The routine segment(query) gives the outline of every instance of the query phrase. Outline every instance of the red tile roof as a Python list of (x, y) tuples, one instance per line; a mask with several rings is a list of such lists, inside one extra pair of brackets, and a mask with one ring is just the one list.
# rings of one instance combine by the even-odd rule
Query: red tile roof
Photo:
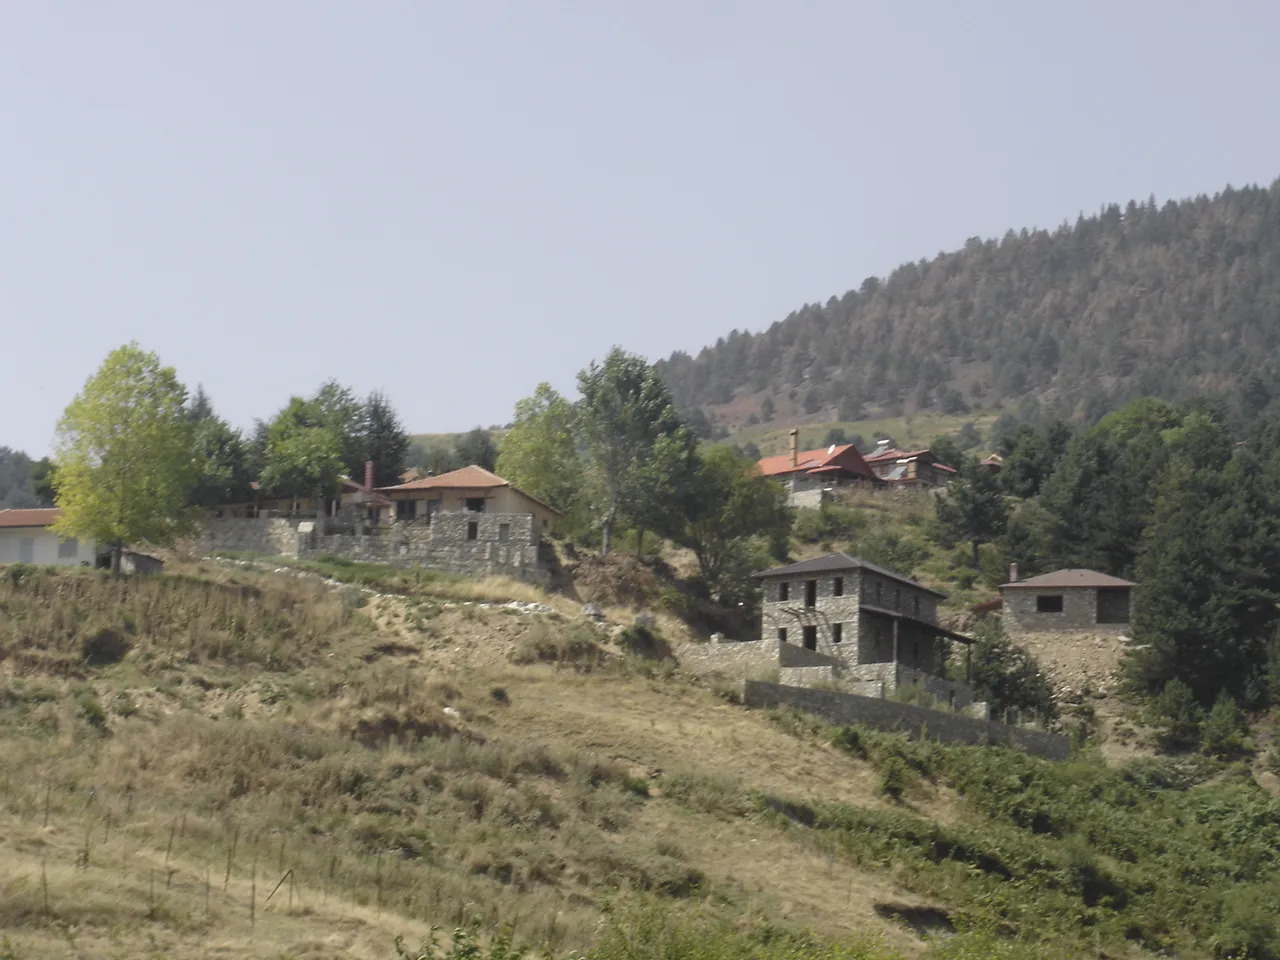
[[(832, 472), (838, 469), (843, 469), (849, 472), (874, 478), (858, 451), (850, 444), (799, 452), (793, 465), (790, 453), (762, 458), (758, 463), (758, 469), (766, 476), (778, 476), (802, 471), (811, 472)], [(832, 463), (844, 458), (845, 463)], [(852, 450), (852, 457), (844, 456)]]
[(0, 510), (0, 528), (24, 528), (47, 527), (53, 524), (60, 515), (61, 511), (55, 508), (39, 508), (35, 509), (10, 509)]

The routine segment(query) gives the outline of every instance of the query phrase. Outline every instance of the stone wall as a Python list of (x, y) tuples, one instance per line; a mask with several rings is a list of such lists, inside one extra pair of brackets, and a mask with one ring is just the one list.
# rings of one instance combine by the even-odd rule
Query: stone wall
[(318, 534), (310, 531), (311, 524), (286, 519), (208, 519), (196, 548), (205, 553), (221, 551), (295, 557), (338, 556), (354, 560), (443, 570), (471, 576), (506, 576), (541, 585), (550, 581), (550, 572), (541, 555), (538, 532), (531, 514), (439, 513), (428, 524), (399, 525), (371, 534)]
[(298, 532), (298, 521), (280, 518), (223, 518), (206, 520), (194, 547), (198, 552), (206, 554), (220, 551), (254, 553), (266, 555), (297, 557), (300, 551), (300, 536)]
[(836, 724), (860, 724), (884, 731), (905, 733), (914, 737), (925, 736), (942, 741), (975, 745), (1000, 744), (1053, 760), (1066, 760), (1070, 752), (1069, 740), (1061, 735), (995, 723), (891, 701), (846, 693), (746, 680), (743, 691), (744, 704), (754, 707), (791, 707), (812, 713)]
[[(1098, 589), (1085, 587), (1036, 589), (1031, 587), (1003, 589), (1002, 615), (1005, 626), (1013, 633), (1126, 633), (1130, 626), (1128, 622), (1114, 623), (1098, 623)], [(1062, 597), (1062, 612), (1037, 612), (1037, 598), (1043, 596)]]
[(892, 693), (901, 687), (914, 685), (922, 688), (935, 698), (958, 709), (966, 707), (973, 702), (973, 692), (968, 684), (947, 679), (928, 672), (913, 669), (908, 666), (889, 662), (845, 666), (844, 673), (853, 680), (879, 683), (887, 693)]
[(823, 502), (832, 499), (830, 494), (825, 488), (795, 488), (788, 493), (788, 502), (790, 506), (798, 508), (818, 509), (822, 506)]

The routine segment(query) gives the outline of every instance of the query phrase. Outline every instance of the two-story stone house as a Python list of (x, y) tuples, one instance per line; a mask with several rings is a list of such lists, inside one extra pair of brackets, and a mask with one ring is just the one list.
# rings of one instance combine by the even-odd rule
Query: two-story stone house
[(757, 573), (763, 584), (762, 639), (796, 645), (838, 659), (842, 674), (853, 680), (882, 682), (889, 691), (904, 683), (918, 683), (960, 707), (973, 699), (969, 686), (946, 680), (946, 665), (952, 641), (970, 644), (972, 640), (938, 625), (937, 604), (946, 596), (896, 572), (845, 553), (834, 553)]

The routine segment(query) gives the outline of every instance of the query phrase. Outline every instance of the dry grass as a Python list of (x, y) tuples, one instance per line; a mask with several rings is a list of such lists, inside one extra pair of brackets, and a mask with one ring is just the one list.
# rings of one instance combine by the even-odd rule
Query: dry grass
[[(566, 620), (424, 598), (390, 599), (354, 612), (335, 593), (291, 577), (219, 569), (211, 582), (184, 577), (131, 581), (48, 574), (0, 587), (5, 659), (0, 666), (0, 920), (18, 956), (390, 956), (393, 935), (421, 936), (427, 923), (511, 923), (522, 938), (568, 949), (591, 941), (605, 899), (640, 890), (667, 901), (696, 902), (725, 919), (795, 920), (833, 934), (895, 929), (870, 913), (873, 899), (906, 895), (813, 847), (811, 839), (756, 820), (746, 799), (752, 791), (880, 806), (871, 770), (812, 737), (797, 736), (678, 677), (653, 678), (631, 670), (618, 654), (593, 672), (509, 662), (519, 644), (569, 636)], [(107, 624), (127, 641), (119, 662), (87, 663), (83, 653), (91, 622)], [(294, 908), (287, 883), (248, 923), (253, 877), (262, 877), (255, 902), (292, 869)], [(43, 863), (50, 889), (48, 912), (37, 880)], [(221, 882), (232, 849), (232, 875), (224, 894)], [(211, 877), (210, 908), (204, 906), (204, 878)]]

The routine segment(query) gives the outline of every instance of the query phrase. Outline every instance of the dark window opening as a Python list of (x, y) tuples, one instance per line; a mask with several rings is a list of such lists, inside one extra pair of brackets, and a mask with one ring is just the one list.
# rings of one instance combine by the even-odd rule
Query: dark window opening
[(1063, 612), (1063, 595), (1038, 595), (1036, 598), (1036, 613), (1059, 613)]
[(842, 642), (842, 630), (843, 624), (839, 622), (832, 624), (832, 640), (833, 644), (838, 644)]
[(1100, 624), (1124, 624), (1130, 622), (1130, 594), (1128, 588), (1104, 588), (1098, 590), (1097, 599), (1097, 613), (1096, 622)]
[(414, 516), (414, 501), (408, 500), (401, 500), (396, 502), (396, 520), (411, 520)]
[(782, 644), (787, 642), (787, 628), (778, 628), (777, 633), (777, 638)]
[(920, 598), (918, 595), (914, 597), (914, 612), (918, 617), (920, 613)]
[(896, 610), (901, 608), (901, 589), (895, 589), (894, 596), (894, 609)]
[(812, 651), (816, 651), (817, 647), (817, 625), (808, 625), (803, 627), (803, 644), (805, 648)]
[(510, 523), (503, 523), (499, 525), (499, 543), (507, 543), (510, 539)]
[(787, 601), (789, 598), (789, 582), (784, 581), (779, 584), (779, 590), (778, 597), (779, 601)]
[(833, 579), (833, 596), (840, 597), (844, 595), (844, 579), (841, 577), (837, 577)]
[(475, 541), (478, 537), (478, 521), (469, 521), (467, 525), (467, 541)]
[(882, 598), (882, 585), (878, 580), (875, 585), (875, 596), (878, 603)]
[(808, 580), (805, 585), (805, 607), (812, 607), (816, 606), (817, 592), (817, 580)]
[(484, 512), (485, 498), (467, 498), (465, 501), (465, 509), (467, 512), (480, 513)]

